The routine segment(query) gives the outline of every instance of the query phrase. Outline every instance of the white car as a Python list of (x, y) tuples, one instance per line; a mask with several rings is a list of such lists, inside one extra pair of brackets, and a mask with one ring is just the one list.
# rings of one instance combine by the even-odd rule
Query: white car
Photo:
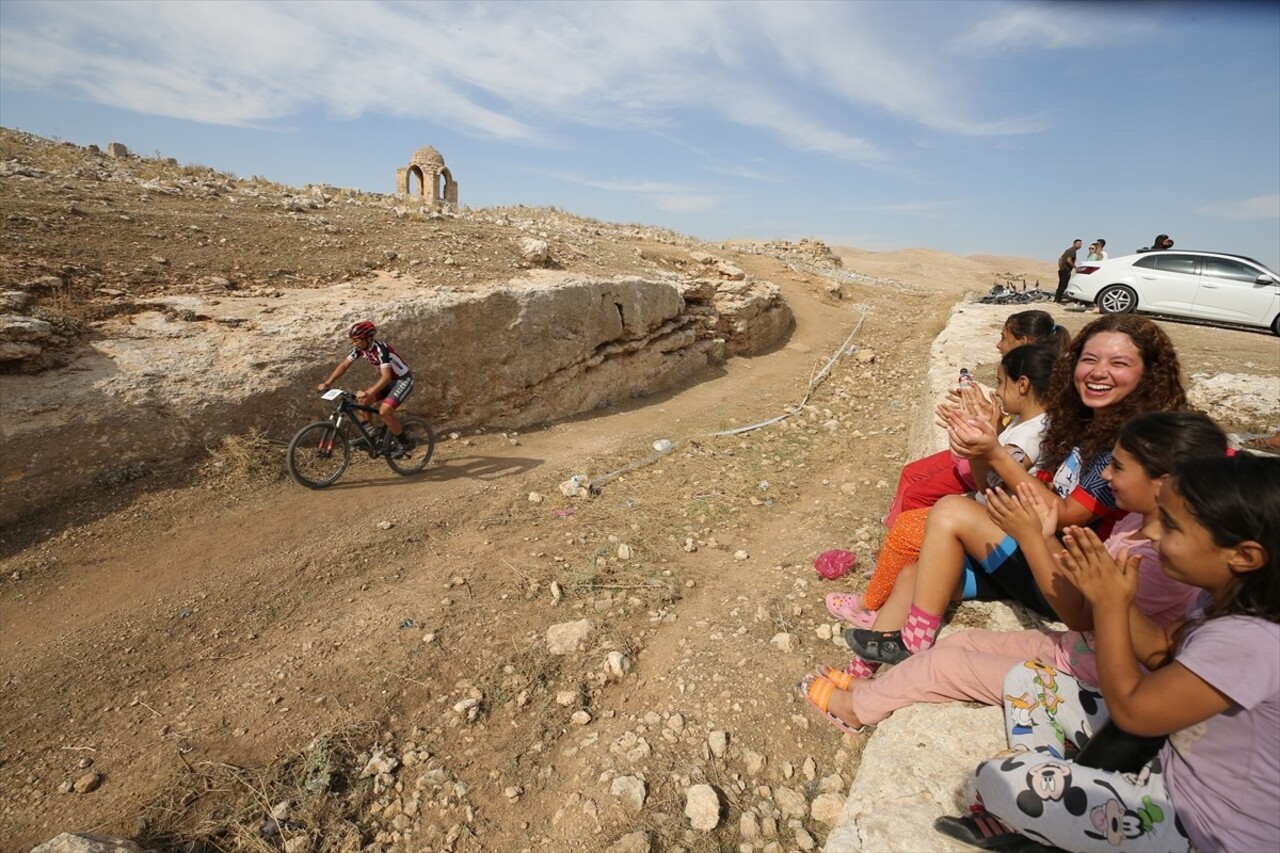
[(1103, 314), (1119, 314), (1135, 311), (1270, 329), (1280, 336), (1280, 276), (1260, 263), (1248, 257), (1224, 253), (1183, 250), (1163, 250), (1130, 255), (1078, 264), (1064, 294), (1072, 299), (1096, 303)]

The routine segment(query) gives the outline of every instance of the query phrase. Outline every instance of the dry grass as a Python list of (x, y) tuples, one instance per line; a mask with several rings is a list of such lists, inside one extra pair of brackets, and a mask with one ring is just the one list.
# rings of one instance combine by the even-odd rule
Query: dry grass
[[(143, 846), (196, 851), (262, 851), (280, 851), (283, 842), (302, 835), (311, 840), (308, 850), (330, 851), (353, 842), (356, 850), (371, 840), (372, 832), (362, 829), (360, 823), (373, 796), (373, 779), (360, 779), (362, 747), (371, 741), (377, 728), (365, 723), (317, 737), (303, 752), (280, 760), (262, 769), (248, 769), (215, 762), (190, 763), (182, 775), (144, 810), (137, 839)], [(288, 801), (291, 805), (287, 818), (278, 823), (270, 816), (275, 805)]]
[(267, 483), (282, 479), (286, 474), (281, 458), (280, 443), (269, 440), (261, 431), (254, 429), (247, 433), (224, 436), (215, 447), (209, 448), (209, 456), (200, 468), (205, 477), (214, 482), (234, 486)]

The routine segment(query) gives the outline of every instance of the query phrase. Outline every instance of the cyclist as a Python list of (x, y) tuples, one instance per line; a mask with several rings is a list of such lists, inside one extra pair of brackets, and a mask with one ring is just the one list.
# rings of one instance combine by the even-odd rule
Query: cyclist
[[(392, 453), (392, 457), (401, 457), (414, 448), (412, 436), (405, 434), (395, 412), (413, 390), (413, 379), (409, 368), (392, 346), (384, 341), (375, 339), (376, 327), (370, 320), (362, 320), (353, 324), (348, 331), (353, 347), (349, 354), (337, 364), (327, 379), (316, 387), (320, 391), (324, 391), (345, 374), (351, 365), (362, 358), (368, 361), (378, 372), (378, 380), (371, 386), (356, 392), (357, 403), (371, 406), (375, 401), (380, 403), (378, 413), (399, 445)], [(362, 411), (357, 415), (367, 423), (370, 417)]]

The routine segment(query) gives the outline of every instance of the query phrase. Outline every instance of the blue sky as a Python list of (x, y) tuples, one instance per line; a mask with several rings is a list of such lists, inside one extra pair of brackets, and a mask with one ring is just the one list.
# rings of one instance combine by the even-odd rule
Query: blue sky
[(392, 193), (395, 172), (421, 144), (441, 150), (467, 205), (547, 205), (606, 220), (661, 225), (707, 240), (816, 238), (873, 251), (924, 246), (960, 254), (996, 253), (1054, 260), (1071, 239), (1105, 237), (1114, 256), (1148, 244), (1157, 232), (1169, 232), (1180, 247), (1238, 251), (1280, 268), (1280, 3), (732, 2), (407, 3), (395, 2), (28, 2), (0, 1), (0, 124), (81, 144), (123, 142), (132, 150), (292, 184), (321, 183)]

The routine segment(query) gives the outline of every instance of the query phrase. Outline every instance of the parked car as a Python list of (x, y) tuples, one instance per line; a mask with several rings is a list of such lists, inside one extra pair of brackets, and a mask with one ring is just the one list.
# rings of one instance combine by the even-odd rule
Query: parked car
[(1280, 336), (1280, 276), (1252, 258), (1226, 253), (1185, 250), (1166, 250), (1128, 255), (1100, 261), (1089, 261), (1076, 266), (1065, 294), (1068, 298), (1095, 303), (1103, 314), (1120, 314), (1134, 311), (1265, 328)]

